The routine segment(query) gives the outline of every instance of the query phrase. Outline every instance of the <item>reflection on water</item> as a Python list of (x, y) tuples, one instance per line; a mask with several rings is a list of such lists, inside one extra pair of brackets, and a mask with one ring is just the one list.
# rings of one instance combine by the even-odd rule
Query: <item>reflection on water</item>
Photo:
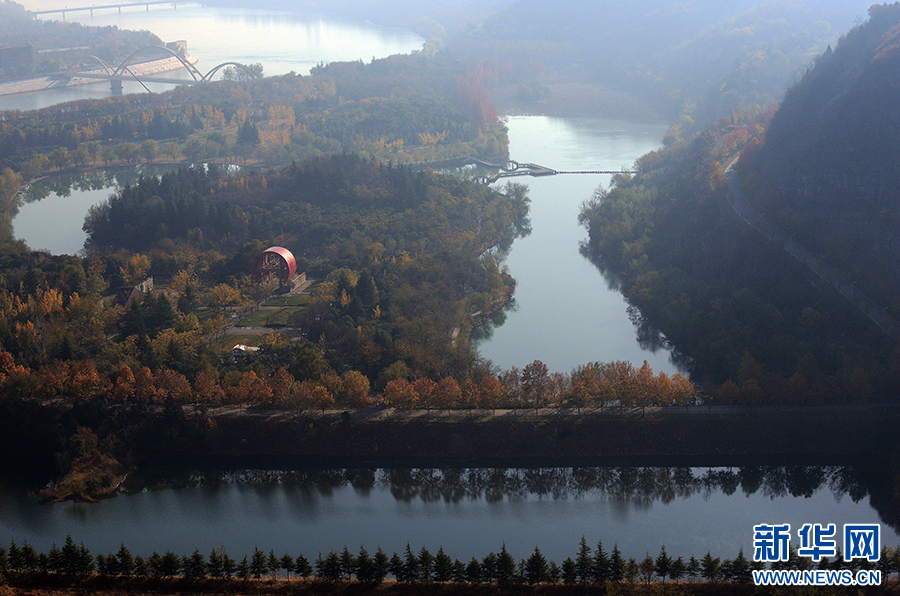
[(0, 544), (13, 539), (46, 549), (69, 534), (95, 552), (111, 552), (124, 541), (134, 553), (205, 551), (224, 544), (233, 556), (251, 553), (254, 547), (311, 556), (344, 546), (402, 552), (407, 542), (434, 550), (443, 546), (451, 556), (464, 559), (497, 551), (504, 542), (516, 557), (526, 557), (537, 544), (548, 557), (560, 560), (572, 554), (581, 537), (616, 545), (628, 556), (640, 557), (664, 544), (674, 556), (707, 553), (729, 557), (752, 548), (752, 526), (761, 523), (866, 523), (883, 522), (883, 545), (897, 543), (896, 491), (889, 481), (880, 485), (857, 467), (799, 465), (704, 469), (684, 467), (439, 468), (323, 469), (288, 470), (256, 469), (170, 472), (150, 471), (131, 478), (123, 495), (96, 504), (68, 503), (45, 506), (20, 490), (0, 492)]

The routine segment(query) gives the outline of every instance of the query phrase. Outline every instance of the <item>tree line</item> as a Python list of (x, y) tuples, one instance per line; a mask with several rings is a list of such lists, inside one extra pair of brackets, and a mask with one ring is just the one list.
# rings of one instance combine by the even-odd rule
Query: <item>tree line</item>
[(291, 368), (282, 367), (267, 375), (259, 375), (254, 369), (227, 371), (221, 379), (204, 370), (199, 370), (190, 381), (185, 374), (169, 368), (153, 370), (144, 365), (135, 371), (125, 363), (113, 372), (100, 372), (91, 360), (68, 361), (56, 360), (35, 370), (17, 364), (8, 352), (0, 351), (0, 388), (6, 399), (62, 400), (77, 403), (93, 400), (130, 404), (183, 404), (258, 406), (291, 410), (344, 408), (354, 409), (378, 406), (402, 409), (473, 409), (567, 407), (571, 408), (672, 406), (693, 405), (697, 397), (696, 389), (681, 375), (654, 374), (647, 363), (637, 370), (627, 362), (595, 363), (581, 367), (571, 374), (549, 373), (546, 365), (537, 360), (520, 370), (514, 367), (498, 376), (486, 375), (479, 380), (469, 379), (461, 383), (451, 376), (436, 381), (426, 377), (412, 379), (400, 378), (388, 381), (381, 392), (373, 393), (371, 380), (358, 371), (350, 370), (340, 374), (332, 370), (313, 378), (298, 380), (290, 370), (303, 376), (304, 367), (315, 366), (314, 355), (301, 355)]
[[(347, 548), (318, 555), (312, 562), (304, 554), (278, 556), (272, 549), (268, 553), (258, 548), (238, 561), (231, 557), (224, 547), (216, 547), (206, 556), (196, 548), (190, 555), (180, 555), (170, 551), (160, 554), (155, 551), (148, 557), (132, 554), (124, 544), (114, 553), (92, 555), (83, 544), (77, 545), (69, 534), (61, 548), (53, 544), (47, 553), (39, 552), (26, 542), (19, 546), (13, 539), (6, 550), (0, 546), (0, 572), (9, 573), (84, 576), (155, 578), (181, 577), (188, 580), (229, 579), (245, 581), (301, 578), (329, 582), (354, 582), (377, 585), (390, 578), (402, 583), (437, 583), (515, 585), (555, 584), (593, 586), (661, 582), (701, 581), (746, 584), (751, 582), (753, 569), (766, 569), (766, 564), (748, 560), (741, 548), (733, 559), (714, 558), (710, 552), (699, 558), (671, 557), (663, 545), (655, 557), (648, 552), (643, 558), (625, 557), (615, 544), (609, 552), (600, 540), (594, 549), (582, 538), (575, 556), (568, 556), (559, 564), (546, 558), (537, 546), (528, 557), (517, 561), (504, 544), (498, 552), (492, 552), (479, 559), (474, 556), (467, 562), (452, 558), (441, 546), (433, 555), (425, 545), (416, 551), (408, 544), (402, 553), (393, 552), (390, 556), (379, 547), (373, 555), (362, 546), (356, 554)], [(892, 574), (900, 574), (900, 558), (896, 549), (884, 546), (877, 564), (856, 560), (845, 564), (839, 555), (832, 560), (825, 557), (815, 566), (809, 558), (800, 558), (792, 547), (788, 561), (771, 563), (771, 569), (878, 569), (886, 582)]]

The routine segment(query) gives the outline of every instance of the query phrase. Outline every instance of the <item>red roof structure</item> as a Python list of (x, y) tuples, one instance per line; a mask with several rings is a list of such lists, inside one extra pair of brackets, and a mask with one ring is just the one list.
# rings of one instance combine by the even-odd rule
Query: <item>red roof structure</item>
[(269, 248), (255, 258), (253, 263), (252, 270), (253, 278), (255, 283), (261, 283), (265, 277), (272, 275), (277, 275), (281, 286), (287, 285), (296, 274), (296, 261), (292, 253), (283, 247), (275, 246)]

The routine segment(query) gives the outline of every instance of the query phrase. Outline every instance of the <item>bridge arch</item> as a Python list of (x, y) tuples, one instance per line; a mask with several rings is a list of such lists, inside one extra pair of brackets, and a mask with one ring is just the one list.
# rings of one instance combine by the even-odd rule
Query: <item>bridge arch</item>
[(101, 65), (108, 75), (112, 75), (115, 68), (100, 58), (92, 55), (81, 59), (79, 61), (67, 69), (66, 75), (69, 79), (77, 75), (76, 71), (79, 67), (87, 65), (95, 61)]
[(247, 65), (238, 62), (228, 61), (230, 62), (225, 62), (214, 67), (208, 72), (202, 76), (201, 81), (207, 82), (211, 81), (213, 76), (221, 69), (227, 66), (232, 66), (243, 67)]
[(147, 51), (160, 50), (167, 52), (176, 58), (183, 64), (195, 81), (203, 80), (203, 76), (198, 69), (179, 53), (165, 46), (147, 46), (134, 52), (117, 67), (111, 76), (118, 77), (123, 76), (129, 66), (138, 55)]

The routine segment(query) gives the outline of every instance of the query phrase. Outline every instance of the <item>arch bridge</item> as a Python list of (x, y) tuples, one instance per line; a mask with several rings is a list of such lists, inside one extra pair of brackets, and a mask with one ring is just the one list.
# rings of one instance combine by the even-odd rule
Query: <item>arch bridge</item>
[[(242, 63), (231, 61), (224, 62), (215, 66), (204, 74), (187, 58), (181, 53), (165, 46), (155, 45), (138, 49), (124, 60), (117, 66), (112, 66), (100, 58), (92, 55), (82, 59), (67, 70), (65, 74), (60, 77), (67, 81), (75, 77), (88, 79), (109, 80), (113, 92), (121, 92), (123, 81), (128, 78), (132, 78), (142, 83), (147, 82), (156, 82), (180, 85), (185, 84), (190, 85), (212, 81), (214, 76), (222, 69), (229, 66), (244, 67)], [(140, 55), (148, 53), (157, 53), (161, 51), (168, 54), (178, 60), (191, 76), (191, 79), (182, 79), (173, 77), (137, 75), (130, 69)], [(78, 71), (81, 67), (86, 66), (95, 62), (99, 64), (103, 70)]]

